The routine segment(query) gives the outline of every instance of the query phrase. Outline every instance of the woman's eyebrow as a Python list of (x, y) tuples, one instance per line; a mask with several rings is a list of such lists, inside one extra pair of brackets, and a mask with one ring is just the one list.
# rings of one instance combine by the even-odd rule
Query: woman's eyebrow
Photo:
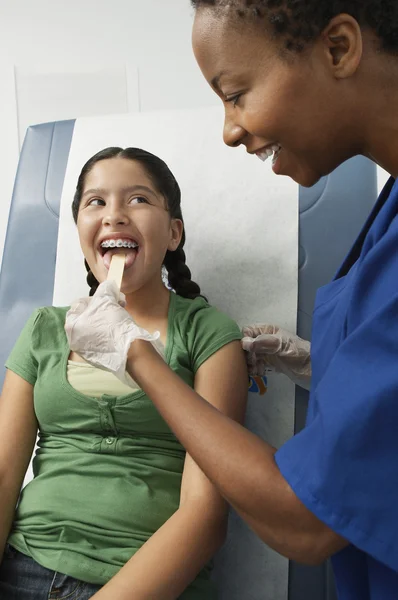
[(211, 85), (217, 92), (222, 93), (220, 86), (220, 80), (224, 77), (229, 75), (229, 71), (224, 70), (219, 73), (219, 74), (212, 78), (210, 83)]
[(221, 92), (220, 87), (220, 80), (223, 75), (222, 71), (220, 74), (214, 77), (211, 81), (211, 85), (217, 92)]

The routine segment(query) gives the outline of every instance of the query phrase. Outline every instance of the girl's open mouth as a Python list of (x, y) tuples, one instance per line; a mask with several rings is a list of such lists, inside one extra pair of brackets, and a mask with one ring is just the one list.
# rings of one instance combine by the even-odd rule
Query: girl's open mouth
[(139, 245), (133, 240), (129, 238), (119, 238), (115, 239), (106, 239), (101, 242), (99, 250), (106, 268), (109, 269), (112, 257), (115, 254), (125, 254), (126, 258), (125, 261), (125, 267), (126, 269), (132, 266), (140, 250)]

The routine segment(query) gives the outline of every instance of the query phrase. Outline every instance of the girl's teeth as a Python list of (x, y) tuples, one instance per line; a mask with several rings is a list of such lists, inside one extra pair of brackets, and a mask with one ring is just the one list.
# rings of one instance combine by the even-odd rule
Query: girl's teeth
[(105, 241), (101, 243), (101, 247), (106, 248), (116, 248), (114, 247), (121, 248), (123, 247), (128, 248), (133, 248), (133, 249), (138, 247), (138, 244), (134, 242), (129, 240), (129, 241), (121, 239), (112, 239), (110, 240), (105, 240)]

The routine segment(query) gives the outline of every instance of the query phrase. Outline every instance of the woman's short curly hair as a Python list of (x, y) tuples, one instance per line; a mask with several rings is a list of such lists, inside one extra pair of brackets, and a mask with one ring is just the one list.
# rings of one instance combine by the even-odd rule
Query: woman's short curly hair
[(227, 7), (236, 9), (236, 17), (244, 18), (266, 19), (276, 34), (284, 39), (287, 50), (299, 52), (317, 38), (332, 18), (341, 13), (349, 14), (357, 20), (361, 27), (368, 27), (380, 38), (380, 49), (393, 54), (398, 54), (398, 0), (190, 0), (195, 10), (204, 7), (213, 7), (221, 11)]

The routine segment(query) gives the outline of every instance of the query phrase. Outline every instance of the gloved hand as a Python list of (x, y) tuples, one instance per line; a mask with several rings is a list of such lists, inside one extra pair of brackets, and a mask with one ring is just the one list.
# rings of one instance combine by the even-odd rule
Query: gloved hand
[(99, 285), (93, 297), (80, 299), (72, 305), (66, 316), (65, 329), (70, 348), (92, 365), (113, 372), (124, 384), (131, 385), (132, 380), (126, 371), (126, 362), (131, 343), (138, 338), (154, 343), (157, 350), (161, 353), (159, 331), (152, 334), (137, 326), (124, 307), (124, 295), (120, 293), (114, 281), (105, 281)]
[(295, 383), (306, 389), (310, 389), (311, 379), (311, 373), (310, 342), (304, 340), (296, 335), (274, 325), (260, 325), (262, 326), (244, 327), (242, 345), (247, 354), (247, 361), (250, 375), (264, 375), (268, 369), (285, 374)]

